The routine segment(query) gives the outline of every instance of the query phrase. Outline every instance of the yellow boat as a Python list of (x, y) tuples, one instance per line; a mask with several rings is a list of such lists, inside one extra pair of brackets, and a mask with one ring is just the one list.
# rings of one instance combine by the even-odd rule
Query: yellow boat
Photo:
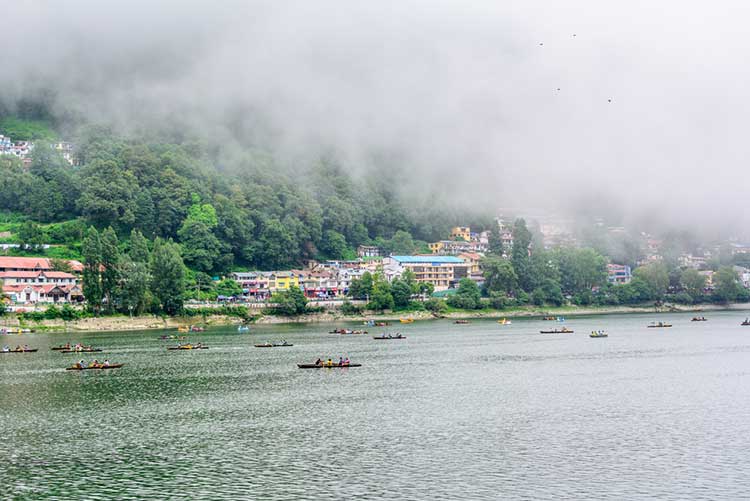
[(511, 321), (506, 319), (507, 318), (504, 318), (497, 321), (497, 322), (502, 325), (509, 325), (512, 323)]
[(189, 332), (189, 327), (185, 326), (179, 326), (178, 328), (178, 332)]
[(414, 319), (412, 318), (404, 319), (406, 318), (400, 318), (400, 322), (404, 324), (409, 324), (414, 322)]

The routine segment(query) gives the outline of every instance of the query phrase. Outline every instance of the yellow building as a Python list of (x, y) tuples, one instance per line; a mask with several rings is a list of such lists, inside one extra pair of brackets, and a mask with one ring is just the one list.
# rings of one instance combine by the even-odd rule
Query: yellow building
[(295, 273), (289, 272), (276, 272), (271, 275), (269, 282), (269, 289), (273, 292), (289, 290), (289, 289), (294, 287), (299, 288), (299, 277)]
[(471, 234), (470, 227), (462, 227), (458, 226), (451, 229), (451, 239), (455, 240), (460, 239), (467, 241), (471, 241)]
[(469, 265), (469, 270), (470, 274), (480, 273), (480, 262), (483, 256), (477, 253), (466, 252), (458, 255), (459, 259), (460, 258)]
[(438, 241), (440, 242), (429, 243), (428, 245), (430, 249), (433, 254), (441, 254), (442, 248), (443, 250), (444, 245), (442, 241)]

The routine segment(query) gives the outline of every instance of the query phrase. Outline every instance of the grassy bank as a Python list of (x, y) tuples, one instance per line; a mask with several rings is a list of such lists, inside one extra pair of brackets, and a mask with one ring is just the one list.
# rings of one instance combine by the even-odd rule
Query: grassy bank
[[(14, 314), (8, 314), (0, 320), (0, 326), (30, 328), (36, 331), (118, 331), (160, 329), (172, 329), (193, 324), (208, 326), (239, 325), (244, 319), (235, 315), (207, 314), (177, 317), (139, 316), (130, 317), (122, 315), (81, 318), (76, 320), (48, 319), (31, 320)], [(569, 306), (555, 308), (525, 307), (503, 310), (460, 310), (452, 309), (441, 314), (442, 318), (455, 319), (475, 319), (526, 318), (552, 315), (570, 317), (585, 315), (664, 313), (677, 312), (698, 312), (732, 310), (750, 310), (750, 303), (722, 305), (709, 304), (689, 306), (679, 305), (667, 305), (656, 307), (652, 305), (632, 306), (589, 306), (585, 307)], [(390, 312), (382, 313), (365, 312), (359, 315), (343, 315), (340, 310), (330, 310), (323, 312), (293, 317), (270, 315), (260, 315), (246, 319), (256, 324), (307, 323), (330, 323), (341, 322), (360, 323), (369, 319), (380, 321), (398, 322), (400, 318), (411, 318), (415, 320), (424, 320), (435, 319), (434, 315), (427, 311)]]

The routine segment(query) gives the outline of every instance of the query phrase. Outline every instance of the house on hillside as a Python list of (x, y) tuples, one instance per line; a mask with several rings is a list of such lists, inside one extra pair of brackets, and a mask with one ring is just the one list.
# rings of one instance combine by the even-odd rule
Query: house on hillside
[(76, 276), (69, 273), (53, 271), (2, 271), (0, 275), (3, 285), (3, 292), (13, 303), (61, 303), (82, 302), (84, 298), (81, 289), (78, 285)]
[(417, 282), (434, 284), (435, 290), (444, 290), (448, 288), (455, 287), (460, 279), (468, 277), (470, 265), (463, 260), (455, 256), (420, 255), (414, 256), (394, 256), (384, 258), (384, 275), (389, 281), (401, 276), (405, 270), (413, 271)]

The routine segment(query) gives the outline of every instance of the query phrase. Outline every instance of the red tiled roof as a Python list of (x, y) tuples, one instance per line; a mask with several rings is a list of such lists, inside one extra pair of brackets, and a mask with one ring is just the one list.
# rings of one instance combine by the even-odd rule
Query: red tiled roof
[[(22, 257), (0, 256), (0, 269), (41, 270), (51, 270), (52, 268), (51, 260), (47, 258), (35, 257)], [(79, 272), (83, 270), (83, 265), (79, 261), (73, 260), (69, 260), (68, 262), (72, 269)]]

